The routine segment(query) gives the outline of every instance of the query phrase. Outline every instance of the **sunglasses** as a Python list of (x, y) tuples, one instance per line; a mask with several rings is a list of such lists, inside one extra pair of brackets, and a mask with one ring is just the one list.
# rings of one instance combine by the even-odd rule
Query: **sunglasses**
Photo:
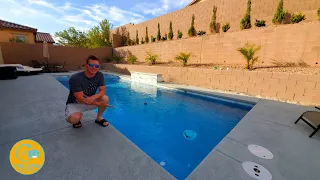
[(97, 64), (93, 64), (89, 63), (89, 66), (92, 67), (99, 68), (101, 66)]

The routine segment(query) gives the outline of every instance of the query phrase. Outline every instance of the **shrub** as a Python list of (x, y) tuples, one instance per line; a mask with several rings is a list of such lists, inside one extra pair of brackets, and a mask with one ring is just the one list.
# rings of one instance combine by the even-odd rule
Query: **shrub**
[(178, 32), (178, 39), (182, 38), (183, 34), (179, 29)]
[(103, 59), (104, 62), (109, 63), (113, 60), (111, 59), (113, 58), (105, 57)]
[(194, 27), (194, 23), (195, 17), (193, 13), (192, 18), (191, 27), (189, 28), (188, 33), (189, 37), (196, 36), (196, 31)]
[(155, 42), (156, 40), (156, 38), (152, 36), (151, 37), (151, 42)]
[(179, 55), (178, 54), (175, 58), (175, 60), (180, 61), (182, 62), (183, 66), (187, 66), (188, 61), (191, 56), (191, 53), (188, 53), (180, 52)]
[(259, 27), (263, 27), (266, 26), (265, 22), (267, 21), (263, 20), (256, 20), (255, 26)]
[(148, 43), (149, 43), (148, 30), (147, 26), (146, 29), (146, 33), (145, 42)]
[(147, 55), (145, 59), (146, 61), (152, 63), (150, 64), (155, 64), (158, 58), (158, 55), (154, 54), (150, 53), (152, 52), (147, 52)]
[(136, 29), (136, 44), (139, 44), (138, 31)]
[(319, 18), (320, 21), (320, 7), (317, 12), (317, 14)]
[(237, 50), (243, 55), (247, 62), (247, 64), (246, 68), (250, 70), (254, 69), (253, 68), (253, 64), (254, 66), (255, 62), (257, 62), (259, 57), (254, 55), (262, 48), (260, 46), (256, 47), (255, 47), (256, 45), (255, 44), (251, 45), (248, 43), (246, 43), (244, 47), (238, 48)]
[(159, 41), (161, 39), (160, 26), (159, 22), (158, 25), (157, 39)]
[(26, 39), (22, 39), (18, 37), (11, 37), (10, 39), (9, 37), (9, 42), (20, 43), (27, 43), (27, 40)]
[(113, 61), (116, 61), (114, 62), (119, 63), (121, 61), (122, 57), (120, 56), (118, 56), (114, 54), (113, 57)]
[(160, 39), (163, 41), (167, 40), (167, 34), (165, 34), (165, 36)]
[(283, 0), (279, 0), (279, 3), (277, 8), (276, 13), (275, 13), (273, 18), (272, 21), (274, 24), (280, 24), (284, 22), (285, 18), (285, 12), (283, 8)]
[(222, 26), (222, 30), (223, 32), (227, 32), (230, 28), (230, 23), (228, 22)]
[(173, 36), (172, 23), (170, 20), (170, 24), (168, 36), (170, 40), (172, 40), (174, 35)]
[(302, 21), (303, 20), (305, 20), (305, 15), (300, 12), (296, 14), (293, 14), (292, 19), (291, 17), (291, 22), (294, 23), (298, 23)]
[(206, 32), (204, 31), (200, 31), (196, 34), (200, 36), (206, 34)]
[(126, 59), (129, 64), (133, 64), (137, 61), (137, 57), (136, 57), (133, 55), (128, 55), (128, 57)]
[(218, 29), (217, 28), (216, 17), (217, 7), (215, 6), (213, 6), (213, 13), (211, 22), (209, 27), (212, 34), (213, 33), (217, 33)]
[(250, 16), (251, 12), (251, 0), (248, 0), (247, 4), (247, 8), (246, 13), (243, 19), (241, 19), (240, 24), (240, 26), (241, 30), (246, 29), (252, 28), (251, 27), (251, 14)]

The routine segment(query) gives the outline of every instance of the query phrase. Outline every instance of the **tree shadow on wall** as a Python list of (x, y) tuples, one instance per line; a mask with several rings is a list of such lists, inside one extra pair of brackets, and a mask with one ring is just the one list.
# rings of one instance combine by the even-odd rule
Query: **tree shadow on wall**
[(291, 24), (291, 22), (292, 14), (291, 14), (287, 12), (285, 14), (284, 24)]
[(113, 55), (114, 58), (117, 58), (114, 60), (118, 63), (126, 63), (126, 60), (125, 60), (128, 56), (132, 56), (134, 54), (129, 50), (122, 49), (118, 50), (114, 50)]

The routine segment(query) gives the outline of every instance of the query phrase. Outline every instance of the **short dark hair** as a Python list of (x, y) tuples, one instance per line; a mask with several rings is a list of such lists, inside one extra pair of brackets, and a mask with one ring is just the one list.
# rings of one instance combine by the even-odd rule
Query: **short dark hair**
[(89, 55), (86, 61), (87, 65), (90, 59), (99, 61), (100, 62), (98, 58), (97, 57), (93, 55)]

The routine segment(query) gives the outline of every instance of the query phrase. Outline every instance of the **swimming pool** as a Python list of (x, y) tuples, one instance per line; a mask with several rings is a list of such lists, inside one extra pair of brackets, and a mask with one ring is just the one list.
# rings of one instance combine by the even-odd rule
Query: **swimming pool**
[[(110, 102), (116, 108), (108, 108), (104, 114), (103, 117), (109, 120), (109, 122), (136, 145), (177, 179), (185, 179), (213, 149), (237, 124), (253, 106), (253, 104), (235, 103), (222, 99), (213, 99), (184, 92), (165, 89), (154, 86), (135, 83), (121, 80), (119, 77), (111, 75), (105, 75), (105, 80), (107, 88), (106, 94), (109, 96)], [(60, 76), (55, 78), (69, 89), (68, 80), (68, 76)]]

